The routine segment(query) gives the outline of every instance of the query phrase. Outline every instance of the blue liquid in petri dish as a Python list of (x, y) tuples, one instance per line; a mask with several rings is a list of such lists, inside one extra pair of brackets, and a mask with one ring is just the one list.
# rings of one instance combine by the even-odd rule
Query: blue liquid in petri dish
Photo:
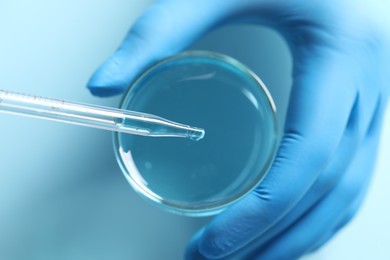
[(154, 66), (142, 75), (132, 86), (122, 102), (122, 108), (154, 114), (178, 122), (206, 129), (206, 133), (204, 138), (197, 142), (182, 138), (153, 138), (118, 133), (114, 135), (115, 147), (120, 164), (126, 176), (135, 189), (148, 198), (171, 211), (186, 215), (201, 216), (214, 214), (252, 190), (263, 178), (273, 158), (276, 146), (277, 132), (275, 108), (271, 98), (260, 81), (248, 70), (236, 61), (223, 55), (205, 52), (188, 52), (167, 59)]

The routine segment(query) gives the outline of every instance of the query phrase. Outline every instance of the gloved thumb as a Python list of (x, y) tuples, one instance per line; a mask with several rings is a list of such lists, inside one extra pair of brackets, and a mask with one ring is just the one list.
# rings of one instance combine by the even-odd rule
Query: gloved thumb
[(183, 49), (204, 33), (211, 29), (223, 16), (223, 12), (224, 8), (219, 7), (215, 4), (200, 5), (193, 1), (178, 1), (171, 0), (167, 1), (159, 1), (150, 6), (146, 11), (134, 24), (119, 47), (94, 73), (87, 84), (92, 94), (99, 96), (109, 96), (121, 93), (126, 90), (129, 85), (139, 73), (151, 64), (160, 59)]

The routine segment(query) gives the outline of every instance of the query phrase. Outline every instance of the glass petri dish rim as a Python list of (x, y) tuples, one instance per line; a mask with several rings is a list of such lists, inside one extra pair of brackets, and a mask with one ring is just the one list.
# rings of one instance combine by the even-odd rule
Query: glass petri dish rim
[(131, 100), (132, 89), (145, 77), (159, 67), (169, 62), (186, 58), (207, 58), (216, 60), (220, 62), (225, 63), (234, 67), (253, 80), (258, 86), (265, 96), (272, 115), (273, 129), (274, 133), (271, 150), (262, 168), (259, 172), (256, 178), (251, 185), (247, 185), (247, 189), (241, 190), (236, 195), (206, 207), (193, 207), (165, 199), (159, 196), (135, 179), (133, 179), (124, 162), (119, 149), (121, 148), (119, 137), (120, 133), (113, 132), (113, 145), (116, 159), (125, 177), (129, 182), (135, 191), (143, 197), (148, 199), (157, 206), (166, 210), (180, 215), (193, 216), (208, 216), (216, 214), (220, 212), (231, 204), (236, 202), (252, 191), (266, 176), (276, 154), (277, 146), (279, 139), (279, 128), (277, 118), (277, 110), (273, 99), (268, 89), (262, 81), (253, 71), (237, 60), (229, 56), (217, 52), (201, 50), (192, 50), (178, 53), (164, 58), (148, 67), (139, 75), (134, 80), (124, 94), (118, 107), (123, 108), (124, 102), (130, 98)]

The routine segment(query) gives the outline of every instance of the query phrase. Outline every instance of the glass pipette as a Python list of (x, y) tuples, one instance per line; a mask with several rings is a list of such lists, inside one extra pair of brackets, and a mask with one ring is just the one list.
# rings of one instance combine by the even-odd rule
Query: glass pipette
[(179, 137), (188, 138), (192, 140), (201, 140), (206, 132), (202, 129), (170, 121), (159, 116), (138, 112), (93, 105), (58, 100), (0, 90), (0, 112), (22, 115), (57, 121), (96, 128), (132, 134), (156, 137)]

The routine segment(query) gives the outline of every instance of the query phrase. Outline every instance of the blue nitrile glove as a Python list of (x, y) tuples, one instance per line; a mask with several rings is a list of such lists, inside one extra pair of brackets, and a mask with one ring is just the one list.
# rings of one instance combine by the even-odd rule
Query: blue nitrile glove
[(138, 73), (153, 62), (183, 49), (205, 33), (216, 27), (231, 22), (248, 22), (268, 25), (280, 32), (288, 43), (294, 60), (293, 83), (285, 129), (277, 156), (265, 180), (249, 195), (216, 217), (201, 231), (194, 238), (187, 249), (186, 258), (224, 258), (233, 254), (235, 260), (239, 257), (267, 259), (286, 259), (297, 258), (320, 247), (352, 218), (361, 203), (370, 180), (375, 159), (382, 119), (389, 94), (390, 58), (390, 3), (384, 0), (343, 0), (313, 1), (295, 0), (288, 1), (272, 0), (202, 0), (195, 1), (167, 0), (155, 2), (134, 25), (117, 51), (95, 72), (88, 85), (93, 94), (103, 96), (122, 93)]

